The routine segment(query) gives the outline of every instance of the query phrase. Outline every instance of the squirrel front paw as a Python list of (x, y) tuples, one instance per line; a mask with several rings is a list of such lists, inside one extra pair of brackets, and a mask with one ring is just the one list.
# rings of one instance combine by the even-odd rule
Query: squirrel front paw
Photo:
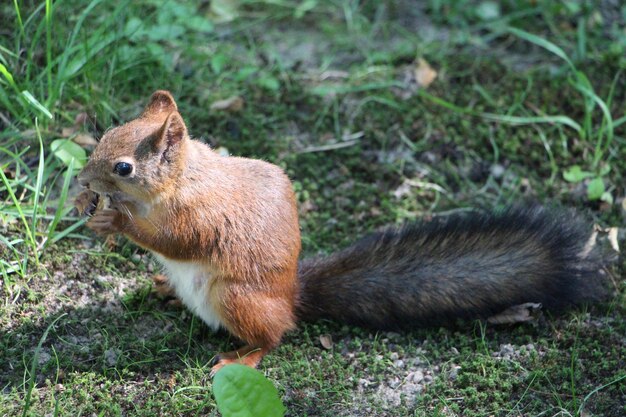
[(74, 201), (74, 205), (78, 211), (80, 216), (92, 216), (95, 212), (98, 206), (100, 198), (98, 194), (88, 189), (83, 191), (76, 197)]
[(102, 235), (106, 235), (118, 232), (121, 230), (120, 225), (120, 221), (121, 213), (116, 210), (106, 208), (108, 209), (97, 209), (86, 225), (91, 229), (97, 233)]

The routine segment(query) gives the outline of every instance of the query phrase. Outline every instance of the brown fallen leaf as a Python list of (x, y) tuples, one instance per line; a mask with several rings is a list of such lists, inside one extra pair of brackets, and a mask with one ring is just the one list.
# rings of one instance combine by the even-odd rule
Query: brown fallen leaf
[(74, 120), (74, 125), (78, 126), (91, 122), (89, 115), (85, 112), (81, 112), (76, 115), (76, 116)]
[(616, 227), (612, 227), (608, 229), (608, 239), (613, 249), (614, 250), (618, 253), (620, 253), (620, 251), (618, 239), (618, 233), (619, 229)]
[(245, 103), (242, 97), (238, 96), (233, 96), (226, 99), (216, 101), (211, 104), (210, 109), (213, 110), (233, 112), (237, 112), (242, 110)]
[(525, 303), (510, 307), (502, 312), (488, 318), (487, 321), (491, 324), (511, 324), (521, 322), (526, 322), (535, 319), (539, 310), (543, 307), (540, 303)]
[(91, 135), (87, 133), (78, 133), (73, 139), (73, 141), (83, 147), (83, 148), (94, 147), (98, 144), (98, 141)]
[(436, 79), (438, 74), (436, 70), (433, 69), (427, 61), (422, 58), (418, 58), (418, 63), (414, 71), (415, 80), (421, 87), (427, 88)]
[(324, 348), (328, 350), (332, 348), (333, 347), (333, 343), (331, 335), (327, 334), (322, 334), (324, 335), (320, 335), (319, 339), (321, 344)]
[(77, 132), (77, 128), (75, 127), (63, 127), (61, 131), (61, 135), (63, 138), (67, 138), (73, 135)]

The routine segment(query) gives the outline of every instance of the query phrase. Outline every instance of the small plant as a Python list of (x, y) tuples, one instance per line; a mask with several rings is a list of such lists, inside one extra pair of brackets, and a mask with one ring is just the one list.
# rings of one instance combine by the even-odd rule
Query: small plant
[(232, 364), (224, 367), (217, 372), (213, 381), (213, 391), (217, 404), (218, 409), (224, 417), (269, 417), (284, 416), (285, 408), (278, 396), (278, 392), (271, 382), (260, 372), (247, 366), (238, 364)]
[[(582, 95), (584, 103), (584, 114), (582, 124), (574, 123), (569, 125), (577, 130), (581, 140), (595, 143), (592, 160), (588, 164), (587, 171), (583, 170), (579, 165), (574, 165), (562, 172), (565, 180), (576, 183), (588, 179), (587, 190), (587, 196), (589, 200), (601, 200), (612, 203), (613, 198), (610, 192), (606, 190), (603, 179), (611, 170), (610, 164), (605, 159), (614, 138), (614, 131), (616, 127), (626, 122), (626, 116), (614, 121), (610, 111), (610, 106), (617, 82), (621, 74), (621, 70), (614, 78), (608, 97), (605, 101), (597, 95), (587, 75), (578, 69), (564, 51), (554, 44), (538, 36), (516, 28), (508, 28), (510, 33), (522, 39), (545, 49), (562, 59), (568, 66), (569, 73), (568, 83)], [(594, 124), (593, 118), (594, 112), (599, 108), (602, 116), (600, 125)]]
[[(626, 115), (614, 120), (609, 110), (617, 82), (621, 74), (621, 70), (614, 78), (607, 99), (603, 100), (596, 94), (587, 75), (578, 69), (564, 51), (554, 44), (538, 36), (519, 29), (510, 27), (507, 31), (517, 37), (546, 49), (566, 62), (569, 74), (568, 83), (582, 95), (584, 104), (583, 119), (580, 123), (567, 115), (516, 116), (475, 111), (469, 108), (463, 108), (440, 98), (432, 95), (423, 89), (418, 91), (421, 96), (436, 104), (455, 112), (513, 125), (527, 125), (550, 124), (569, 128), (576, 131), (581, 141), (595, 144), (592, 158), (584, 169), (579, 165), (573, 165), (563, 171), (563, 178), (567, 181), (577, 183), (588, 179), (587, 188), (587, 196), (589, 200), (600, 200), (612, 203), (613, 199), (612, 194), (606, 189), (603, 178), (609, 174), (611, 167), (606, 157), (613, 142), (615, 129), (626, 122)], [(552, 153), (544, 135), (540, 131), (540, 137), (548, 152), (553, 170), (557, 169), (553, 160)], [(602, 117), (599, 124), (594, 122), (594, 116), (599, 108)]]
[[(0, 156), (7, 156), (7, 162), (0, 161), (0, 193), (6, 194), (9, 203), (0, 207), (0, 221), (9, 224), (16, 218), (24, 230), (24, 239), (10, 240), (0, 236), (0, 240), (9, 250), (13, 259), (0, 259), (0, 272), (5, 278), (12, 273), (17, 273), (22, 276), (26, 273), (30, 254), (38, 265), (40, 253), (51, 243), (65, 237), (84, 222), (76, 223), (59, 232), (57, 228), (61, 220), (76, 220), (68, 217), (72, 207), (67, 203), (71, 181), (77, 170), (81, 168), (86, 158), (86, 153), (81, 147), (64, 139), (53, 141), (50, 147), (51, 151), (47, 157), (38, 124), (35, 124), (39, 147), (36, 169), (32, 169), (22, 156), (28, 152), (29, 147), (17, 154), (4, 147), (0, 147)], [(54, 207), (53, 215), (46, 209)], [(58, 182), (61, 178), (63, 183), (59, 187)]]

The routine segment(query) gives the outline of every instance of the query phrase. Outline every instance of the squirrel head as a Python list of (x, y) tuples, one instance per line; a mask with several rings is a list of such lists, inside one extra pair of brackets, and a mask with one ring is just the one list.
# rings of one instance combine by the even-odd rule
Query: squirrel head
[(186, 144), (189, 140), (186, 126), (173, 98), (169, 92), (160, 90), (153, 93), (147, 106), (138, 118), (118, 127), (108, 130), (103, 136), (91, 155), (88, 162), (78, 177), (79, 184), (99, 194), (105, 194), (113, 196), (128, 197), (138, 201), (147, 202), (175, 188), (175, 183), (185, 165)]

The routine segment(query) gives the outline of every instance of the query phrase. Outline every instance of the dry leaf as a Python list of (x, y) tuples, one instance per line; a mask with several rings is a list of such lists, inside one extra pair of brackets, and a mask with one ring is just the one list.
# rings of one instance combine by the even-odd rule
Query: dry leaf
[(239, 96), (233, 96), (223, 100), (219, 100), (212, 103), (210, 107), (211, 110), (216, 110), (232, 112), (237, 112), (243, 109), (244, 104), (244, 100)]
[(228, 157), (226, 156), (230, 156), (230, 154), (229, 150), (225, 147), (222, 146), (215, 149), (213, 150), (216, 152), (221, 156)]
[(74, 120), (74, 124), (77, 126), (90, 122), (90, 118), (88, 114), (86, 112), (82, 112), (77, 114)]
[(333, 347), (333, 343), (331, 335), (327, 334), (324, 334), (319, 337), (320, 342), (323, 347), (328, 350), (332, 348)]
[(437, 77), (437, 71), (434, 70), (427, 61), (422, 58), (420, 58), (414, 72), (416, 82), (422, 87), (427, 88)]
[(14, 179), (16, 175), (16, 172), (8, 167), (2, 169), (3, 173), (8, 179)]
[(392, 192), (393, 196), (397, 199), (401, 199), (401, 198), (411, 194), (411, 187), (409, 183), (405, 180), (404, 182), (393, 191)]
[(63, 129), (62, 127), (61, 135), (63, 138), (67, 138), (75, 134), (77, 130), (76, 127), (64, 127)]
[(612, 247), (615, 251), (619, 253), (620, 252), (618, 240), (618, 228), (616, 227), (612, 227), (608, 229), (608, 239)]
[(92, 135), (85, 133), (80, 133), (73, 138), (73, 141), (84, 148), (97, 146), (98, 142)]
[(538, 303), (523, 303), (525, 304), (516, 305), (511, 307), (496, 315), (489, 317), (487, 321), (492, 324), (509, 324), (521, 322), (526, 322), (532, 320), (536, 317), (536, 313), (541, 309), (542, 305)]

